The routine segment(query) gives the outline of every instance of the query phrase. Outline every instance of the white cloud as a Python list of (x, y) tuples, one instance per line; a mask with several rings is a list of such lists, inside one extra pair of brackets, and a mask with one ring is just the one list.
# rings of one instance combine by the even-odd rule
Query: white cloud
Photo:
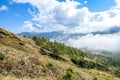
[(6, 5), (2, 5), (0, 8), (0, 11), (4, 11), (8, 10), (8, 7)]
[(84, 1), (84, 4), (87, 4), (87, 1)]
[[(56, 29), (60, 29), (59, 26), (63, 26), (61, 28), (65, 27), (67, 28), (63, 30), (67, 33), (86, 33), (98, 31), (103, 31), (108, 29), (112, 27), (119, 26), (120, 26), (120, 22), (119, 24), (120, 18), (120, 8), (118, 11), (118, 7), (120, 3), (120, 1), (119, 0), (115, 0), (116, 4), (117, 5), (113, 7), (112, 6), (110, 10), (102, 12), (90, 12), (88, 8), (86, 7), (81, 8), (77, 8), (77, 6), (79, 6), (82, 4), (73, 0), (67, 0), (64, 2), (60, 2), (56, 0), (24, 0), (13, 0), (13, 2), (20, 3), (29, 3), (38, 9), (38, 12), (30, 15), (33, 15), (33, 21), (35, 21), (39, 23), (43, 26), (45, 25), (43, 24), (50, 25), (51, 28)], [(33, 13), (30, 10), (28, 11), (31, 13)], [(86, 4), (86, 1), (85, 2)]]
[[(78, 14), (79, 16), (77, 9), (76, 9), (79, 4), (80, 6), (80, 3), (74, 1), (70, 1), (68, 0), (65, 2), (61, 2), (61, 3), (55, 0), (39, 0), (41, 1), (35, 0), (37, 1), (31, 0), (13, 0), (14, 2), (27, 3), (27, 2), (36, 7), (37, 7), (37, 8), (39, 12), (36, 14), (34, 16), (33, 20), (43, 24), (47, 24), (53, 26), (53, 28), (55, 28), (54, 25), (59, 25), (57, 26), (56, 27), (56, 28), (60, 26), (68, 27), (66, 26), (73, 27), (79, 25), (78, 20), (79, 22), (79, 18), (75, 18), (77, 17)], [(83, 14), (82, 12), (81, 14)]]
[[(88, 7), (77, 8), (82, 4), (73, 0), (67, 0), (64, 2), (60, 2), (56, 0), (13, 0), (13, 2), (20, 3), (28, 3), (38, 9), (38, 12), (32, 13), (30, 9), (29, 11), (33, 17), (33, 19), (32, 20), (36, 22), (43, 27), (46, 27), (43, 29), (54, 30), (64, 30), (65, 33), (88, 33), (100, 31), (106, 31), (113, 27), (120, 27), (120, 0), (115, 0), (116, 6), (112, 6), (110, 10), (105, 11), (101, 12), (90, 12)], [(88, 35), (75, 39), (69, 39), (68, 42), (71, 45), (78, 48), (82, 48), (87, 47), (93, 49), (108, 50), (115, 51), (119, 50), (120, 46), (120, 38), (119, 36), (120, 34), (110, 34), (108, 35)], [(24, 30), (26, 27), (26, 30), (35, 31), (36, 29), (31, 22), (24, 22), (24, 24), (22, 27)], [(86, 3), (87, 3), (87, 1), (83, 2)]]
[(120, 0), (115, 0), (115, 2), (117, 6), (115, 7), (120, 8)]
[(32, 22), (28, 21), (24, 21), (24, 25), (23, 23), (22, 27), (20, 27), (20, 30), (25, 31), (31, 32), (32, 31), (39, 31), (41, 28), (42, 27), (38, 24), (32, 24)]
[(89, 34), (85, 36), (76, 38), (77, 39), (68, 39), (68, 41), (66, 41), (67, 44), (74, 47), (79, 48), (87, 48), (91, 50), (91, 49), (94, 50), (100, 50), (115, 51), (120, 51), (119, 47), (120, 49), (120, 35), (119, 37), (120, 33), (116, 33), (118, 34), (115, 34), (111, 35), (113, 34), (101, 35), (95, 35)]

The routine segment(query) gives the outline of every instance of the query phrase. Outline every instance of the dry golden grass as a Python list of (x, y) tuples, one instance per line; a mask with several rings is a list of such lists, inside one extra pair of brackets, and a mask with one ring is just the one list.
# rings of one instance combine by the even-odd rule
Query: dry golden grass
[[(108, 80), (105, 78), (110, 77), (111, 79), (112, 80), (120, 80), (120, 78), (113, 77), (111, 74), (104, 72), (96, 70), (90, 69), (91, 70), (87, 69), (84, 69), (76, 67), (73, 63), (69, 62), (59, 61), (61, 60), (55, 60), (51, 58), (48, 56), (44, 56), (39, 54), (39, 56), (37, 56), (39, 61), (40, 61), (42, 65), (45, 65), (49, 63), (52, 63), (53, 65), (58, 71), (60, 75), (60, 76), (64, 74), (67, 69), (69, 68), (73, 69), (74, 72), (79, 75), (80, 79), (83, 80), (81, 79), (88, 80), (93, 80), (94, 77), (98, 78), (98, 80)], [(32, 54), (29, 54), (29, 53), (19, 50), (17, 50), (13, 48), (2, 45), (0, 45), (0, 50), (3, 54), (7, 54), (5, 55), (10, 57), (8, 58), (11, 58), (15, 60), (23, 59), (26, 60), (31, 56), (36, 56)], [(18, 78), (11, 76), (2, 76), (1, 78), (0, 76), (0, 80), (30, 80), (30, 78), (25, 78), (25, 77), (21, 79), (22, 78)], [(48, 76), (40, 76), (39, 78), (31, 79), (34, 80), (46, 80), (51, 78), (50, 75), (46, 75)]]

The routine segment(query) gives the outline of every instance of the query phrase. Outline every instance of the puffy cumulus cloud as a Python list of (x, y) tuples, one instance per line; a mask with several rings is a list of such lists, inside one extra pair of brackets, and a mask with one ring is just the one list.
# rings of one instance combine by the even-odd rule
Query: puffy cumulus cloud
[[(13, 0), (13, 2), (20, 3), (24, 3), (22, 4), (28, 3), (30, 4), (37, 9), (37, 12), (32, 12), (29, 8), (28, 11), (33, 17), (34, 18), (31, 20), (36, 22), (47, 30), (63, 30), (65, 34), (66, 32), (67, 34), (74, 33), (85, 33), (90, 34), (90, 33), (99, 31), (100, 32), (106, 31), (112, 28), (116, 27), (120, 27), (120, 0), (115, 0), (116, 5), (111, 7), (111, 9), (106, 11), (100, 12), (90, 12), (88, 8), (87, 7), (77, 8), (82, 4), (73, 0), (68, 0), (61, 2), (60, 2), (57, 0)], [(120, 47), (120, 36), (119, 38), (120, 33), (116, 33), (116, 34), (97, 35), (88, 35), (81, 37), (76, 38), (74, 39), (71, 38), (65, 41), (65, 43), (78, 48), (86, 48), (101, 50), (118, 51)], [(25, 21), (22, 27), (25, 30), (36, 31), (38, 28), (32, 24), (33, 23), (27, 21), (26, 23)]]
[[(54, 0), (39, 0), (41, 1), (37, 0), (36, 1), (32, 0), (13, 0), (13, 2), (20, 3), (29, 3), (34, 6), (38, 9), (38, 13), (34, 14), (32, 15), (34, 15), (33, 20), (39, 22), (43, 24), (47, 24), (52, 26), (54, 28), (59, 28), (59, 26), (66, 27), (72, 27), (79, 26), (80, 23), (77, 23), (81, 21), (79, 20), (83, 20), (84, 17), (82, 16), (86, 14), (83, 13), (87, 13), (84, 11), (88, 11), (86, 9), (88, 8), (84, 8), (79, 10), (78, 11), (77, 6), (81, 4), (81, 3), (76, 2), (74, 1), (66, 0), (66, 2), (61, 2)], [(55, 27), (54, 26), (54, 25), (59, 25)]]
[[(120, 27), (120, 22), (119, 24), (120, 18), (119, 19), (120, 15), (120, 12), (114, 10), (110, 10), (110, 11), (95, 13), (91, 14), (91, 16), (88, 16), (91, 18), (87, 18), (88, 19), (85, 23), (84, 21), (83, 24), (79, 25), (79, 26), (74, 28), (70, 30), (68, 30), (70, 34), (71, 33), (89, 33), (99, 31), (106, 31), (110, 29), (111, 28), (116, 27)], [(86, 17), (85, 19), (86, 20)]]
[[(100, 12), (90, 12), (88, 8), (87, 7), (79, 8), (77, 7), (81, 5), (82, 4), (73, 0), (67, 0), (63, 2), (60, 2), (56, 0), (13, 0), (13, 2), (20, 3), (30, 3), (30, 4), (38, 9), (38, 12), (34, 13), (33, 11), (34, 14), (31, 14), (32, 12), (30, 11), (29, 11), (32, 16), (33, 16), (33, 21), (35, 21), (39, 23), (43, 26), (46, 25), (51, 25), (47, 27), (50, 27), (54, 29), (58, 29), (56, 30), (63, 28), (62, 30), (64, 30), (66, 34), (67, 33), (88, 33), (98, 31), (103, 31), (107, 30), (112, 27), (119, 26), (120, 26), (120, 22), (119, 24), (120, 18), (120, 10), (119, 8), (120, 2), (119, 0), (115, 0), (116, 6), (111, 7), (111, 9), (106, 11)], [(61, 27), (61, 28), (58, 27), (62, 26)]]
[(20, 27), (20, 30), (25, 31), (31, 32), (32, 31), (36, 31), (34, 30), (39, 31), (42, 27), (38, 24), (33, 24), (29, 21), (24, 21), (24, 25), (23, 23), (22, 27)]
[[(70, 27), (74, 27), (79, 25), (79, 23), (78, 23), (80, 18), (75, 18), (79, 16), (77, 9), (76, 9), (79, 4), (80, 6), (80, 3), (74, 1), (70, 1), (68, 0), (65, 2), (59, 2), (55, 0), (42, 0), (38, 3), (41, 4), (37, 6), (39, 10), (39, 12), (33, 19), (33, 20), (38, 21), (39, 21), (46, 24), (51, 25), (51, 27), (56, 28), (60, 27), (58, 26)], [(54, 26), (54, 25), (59, 25), (55, 27)], [(80, 17), (82, 17), (81, 15)]]
[(78, 48), (86, 48), (92, 50), (90, 49), (95, 50), (100, 50), (115, 51), (120, 51), (119, 47), (120, 49), (120, 38), (119, 34), (120, 36), (120, 32), (115, 34), (111, 35), (113, 34), (101, 35), (95, 35), (89, 34), (85, 36), (76, 38), (77, 39), (68, 39), (68, 41), (66, 41), (68, 45)]
[(8, 10), (8, 7), (6, 5), (2, 5), (0, 8), (0, 11), (4, 11)]
[(120, 9), (120, 0), (115, 0), (115, 2), (117, 6), (116, 7)]

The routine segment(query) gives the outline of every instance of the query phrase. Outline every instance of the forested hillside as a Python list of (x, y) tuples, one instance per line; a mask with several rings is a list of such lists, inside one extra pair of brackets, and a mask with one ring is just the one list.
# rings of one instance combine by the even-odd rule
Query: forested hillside
[(102, 56), (91, 54), (88, 53), (78, 49), (68, 46), (64, 45), (63, 43), (59, 43), (55, 41), (51, 41), (42, 37), (42, 38), (34, 36), (33, 39), (25, 37), (21, 37), (16, 35), (1, 28), (0, 29), (0, 80), (119, 80), (120, 78), (120, 70), (118, 66), (113, 64), (115, 62), (109, 63), (108, 62), (106, 56)]
[[(90, 52), (88, 52), (84, 51), (84, 52), (78, 49), (64, 45), (63, 43), (59, 43), (55, 41), (51, 41), (47, 39), (43, 38), (45, 37), (40, 38), (36, 36), (34, 36), (33, 39), (36, 43), (38, 45), (47, 50), (51, 52), (51, 54), (59, 56), (62, 56), (69, 57), (72, 62), (78, 67), (90, 69), (96, 69), (104, 71), (107, 71), (115, 75), (116, 76), (120, 76), (120, 71), (119, 66), (120, 66), (119, 62), (120, 56), (118, 56), (111, 54), (112, 55), (105, 53), (104, 55), (98, 54), (93, 54)], [(55, 56), (52, 58), (56, 58)], [(115, 68), (113, 67), (117, 67), (117, 69)]]

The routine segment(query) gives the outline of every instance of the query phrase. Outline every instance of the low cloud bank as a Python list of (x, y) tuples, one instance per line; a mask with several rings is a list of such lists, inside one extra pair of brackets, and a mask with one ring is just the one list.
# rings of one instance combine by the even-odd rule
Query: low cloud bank
[(92, 50), (102, 50), (116, 52), (120, 52), (120, 31), (119, 33), (113, 34), (99, 35), (98, 33), (97, 35), (89, 34), (85, 36), (74, 38), (71, 39), (71, 38), (64, 42), (67, 43), (65, 44), (78, 48), (86, 48)]

